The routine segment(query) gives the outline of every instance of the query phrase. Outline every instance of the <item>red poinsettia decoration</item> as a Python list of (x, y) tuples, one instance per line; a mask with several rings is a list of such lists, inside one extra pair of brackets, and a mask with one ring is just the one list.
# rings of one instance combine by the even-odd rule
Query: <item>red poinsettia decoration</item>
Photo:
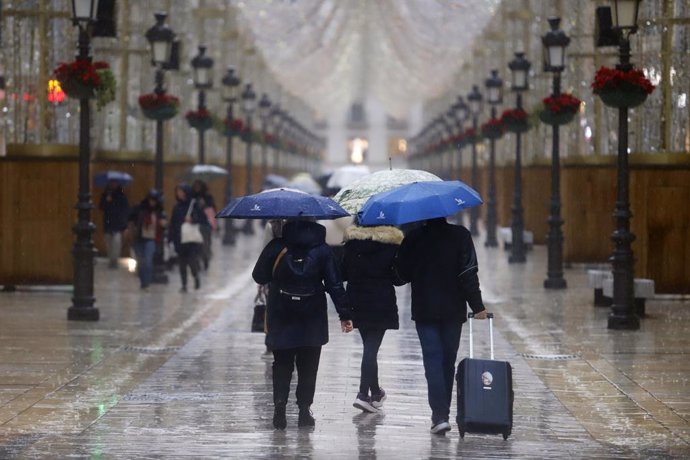
[(264, 140), (265, 143), (271, 145), (269, 144), (273, 144), (274, 140), (274, 136), (270, 133), (266, 132), (263, 136)]
[(176, 107), (179, 106), (179, 98), (171, 95), (165, 94), (150, 93), (139, 96), (138, 101), (141, 108), (145, 110), (153, 110), (160, 109), (166, 107), (172, 106)]
[(524, 109), (518, 108), (513, 109), (509, 109), (504, 111), (501, 116), (500, 121), (502, 124), (517, 123), (523, 123), (527, 121), (528, 114)]
[(491, 118), (486, 122), (481, 125), (480, 131), (483, 136), (489, 139), (495, 139), (499, 138), (503, 135), (505, 128), (503, 124), (499, 119), (495, 118)]
[(185, 117), (187, 120), (198, 119), (206, 119), (211, 117), (211, 116), (210, 112), (206, 109), (202, 108), (203, 109), (195, 110), (191, 110), (186, 113)]
[(240, 119), (235, 118), (231, 120), (227, 118), (224, 121), (225, 128), (235, 133), (241, 133), (244, 127), (244, 122)]
[(78, 84), (93, 88), (98, 88), (101, 84), (101, 77), (97, 70), (105, 70), (110, 68), (108, 63), (100, 61), (92, 62), (88, 60), (78, 59), (72, 62), (60, 64), (54, 71), (56, 77), (60, 82), (62, 87), (72, 84)]
[(595, 78), (591, 86), (595, 94), (611, 91), (620, 91), (641, 92), (648, 95), (652, 93), (655, 87), (640, 69), (633, 69), (626, 71), (602, 66), (595, 74)]
[(543, 99), (544, 109), (556, 114), (566, 112), (573, 113), (577, 112), (581, 105), (582, 101), (576, 97), (575, 97), (570, 94), (562, 94), (556, 97), (550, 96)]

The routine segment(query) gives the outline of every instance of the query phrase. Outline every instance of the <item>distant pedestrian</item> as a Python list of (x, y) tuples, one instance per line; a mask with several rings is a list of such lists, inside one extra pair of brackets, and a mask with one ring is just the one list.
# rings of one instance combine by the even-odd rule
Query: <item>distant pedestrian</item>
[(428, 220), (425, 225), (410, 232), (402, 242), (396, 262), (397, 269), (402, 278), (411, 282), (411, 308), (421, 346), (428, 389), (428, 399), (432, 412), (432, 434), (442, 434), (450, 430), (449, 417), (455, 371), (455, 363), (460, 340), (462, 324), (466, 321), (468, 303), (477, 319), (485, 319), (486, 315), (479, 284), (477, 259), (470, 232), (465, 227), (448, 224), (444, 218)]
[(100, 200), (99, 208), (103, 211), (103, 226), (109, 262), (109, 268), (117, 268), (117, 263), (121, 253), (122, 243), (122, 235), (127, 226), (129, 210), (129, 204), (123, 188), (120, 182), (116, 180), (111, 180), (102, 194)]
[(348, 302), (352, 310), (354, 328), (358, 329), (363, 341), (363, 349), (359, 390), (353, 406), (367, 412), (377, 413), (387, 397), (384, 389), (379, 385), (377, 355), (386, 330), (399, 328), (398, 309), (394, 285), (405, 284), (397, 275), (394, 265), (394, 260), (403, 236), (401, 231), (391, 226), (374, 226), (370, 227), (352, 226), (346, 229), (344, 236), (345, 240), (343, 263), (343, 275), (347, 285)]
[(133, 208), (130, 214), (129, 220), (131, 224), (131, 234), (132, 242), (137, 258), (137, 268), (140, 281), (140, 288), (147, 289), (151, 283), (153, 278), (153, 266), (156, 243), (162, 241), (164, 237), (164, 230), (167, 224), (167, 219), (162, 206), (162, 196), (159, 191), (152, 189), (141, 202), (141, 203)]
[(343, 332), (350, 332), (352, 328), (350, 311), (347, 307), (345, 290), (332, 251), (325, 242), (325, 228), (317, 223), (308, 221), (290, 221), (283, 226), (282, 237), (273, 239), (263, 250), (253, 271), (253, 278), (259, 284), (269, 284), (269, 297), (267, 313), (267, 344), (273, 351), (273, 388), (274, 410), (273, 424), (276, 429), (283, 429), (287, 426), (286, 411), (293, 371), (296, 364), (298, 377), (296, 393), (299, 408), (298, 427), (315, 426), (315, 421), (310, 410), (314, 397), (321, 347), (328, 342), (327, 304), (325, 292), (329, 293), (339, 315)]
[(209, 193), (207, 184), (203, 181), (198, 179), (192, 183), (192, 198), (196, 199), (199, 207), (203, 210), (206, 215), (209, 224), (201, 228), (203, 239), (204, 239), (200, 254), (203, 263), (204, 269), (208, 269), (212, 253), (212, 234), (217, 228), (215, 215), (217, 214), (214, 197)]
[(194, 224), (199, 226), (199, 230), (203, 233), (203, 228), (209, 225), (205, 214), (202, 208), (192, 196), (191, 188), (186, 184), (181, 184), (176, 187), (175, 192), (177, 202), (172, 211), (169, 236), (174, 245), (175, 250), (178, 255), (179, 268), (181, 277), (181, 292), (187, 292), (187, 283), (188, 277), (187, 268), (189, 268), (194, 279), (195, 289), (199, 289), (201, 285), (199, 273), (199, 264), (200, 252), (202, 248), (202, 241), (196, 242), (189, 242), (184, 240), (182, 233), (182, 227), (184, 223)]

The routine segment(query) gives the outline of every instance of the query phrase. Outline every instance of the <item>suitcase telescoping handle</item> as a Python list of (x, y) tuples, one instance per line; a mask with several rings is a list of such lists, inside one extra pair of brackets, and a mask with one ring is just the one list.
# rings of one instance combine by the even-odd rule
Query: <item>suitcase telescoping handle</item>
[[(494, 361), (494, 351), (493, 328), (493, 313), (487, 313), (490, 335), (490, 359)], [(473, 326), (474, 312), (468, 313), (469, 325), (469, 335), (470, 333), (469, 342), (469, 356), (471, 360), (473, 357)]]

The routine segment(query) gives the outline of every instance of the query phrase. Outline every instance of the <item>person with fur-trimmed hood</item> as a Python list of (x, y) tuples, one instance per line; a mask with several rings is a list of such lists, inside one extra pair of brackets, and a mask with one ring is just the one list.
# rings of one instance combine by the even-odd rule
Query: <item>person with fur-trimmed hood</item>
[(390, 226), (351, 226), (345, 232), (345, 241), (343, 261), (343, 277), (348, 283), (347, 288), (348, 300), (353, 311), (353, 326), (358, 329), (363, 341), (363, 351), (359, 392), (352, 406), (367, 412), (378, 412), (386, 398), (386, 393), (379, 385), (377, 355), (386, 330), (399, 328), (398, 308), (394, 286), (405, 284), (397, 275), (394, 266), (394, 261), (399, 246), (403, 239), (403, 233), (397, 228)]

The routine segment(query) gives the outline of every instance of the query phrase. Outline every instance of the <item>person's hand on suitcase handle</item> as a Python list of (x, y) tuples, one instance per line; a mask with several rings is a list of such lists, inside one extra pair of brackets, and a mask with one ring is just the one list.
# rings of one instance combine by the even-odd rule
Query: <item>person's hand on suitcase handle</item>
[(483, 310), (477, 313), (471, 313), (473, 312), (468, 313), (468, 318), (478, 319), (479, 320), (483, 320), (489, 318), (493, 318), (493, 313), (490, 313), (485, 310)]

